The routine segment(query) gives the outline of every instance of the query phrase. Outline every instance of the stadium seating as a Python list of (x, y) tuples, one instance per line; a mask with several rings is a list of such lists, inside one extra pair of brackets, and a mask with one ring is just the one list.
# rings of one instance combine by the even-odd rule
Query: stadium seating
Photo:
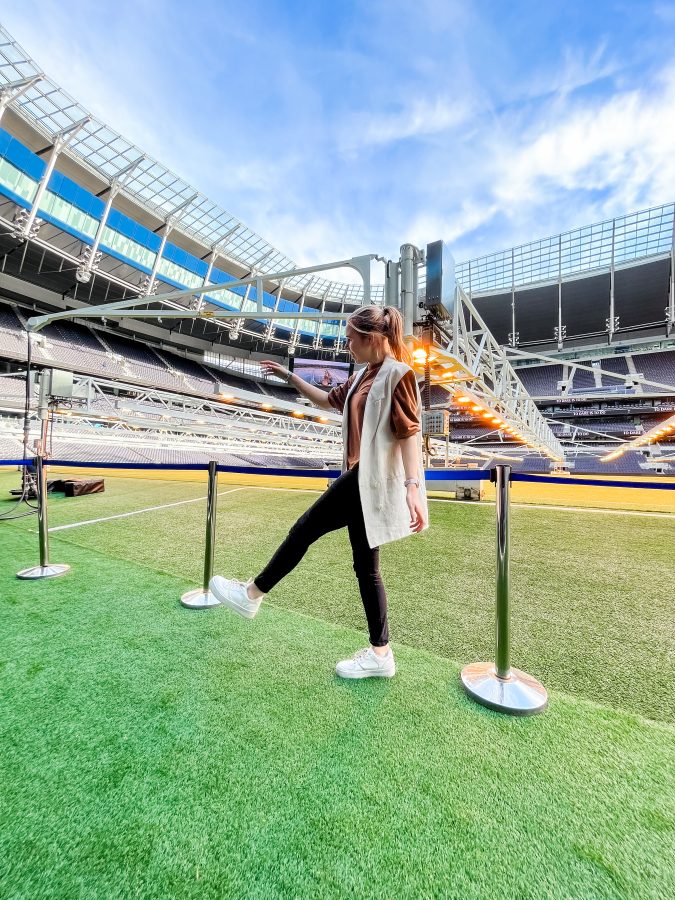
[(11, 437), (0, 436), (0, 458), (5, 459), (18, 459), (22, 458), (23, 452), (23, 448), (21, 442)]
[[(633, 360), (637, 372), (648, 379), (670, 385), (675, 385), (675, 351), (668, 351), (666, 352), (638, 354), (633, 355)], [(660, 392), (658, 388), (649, 388), (650, 392)]]
[[(613, 357), (604, 356), (599, 358), (600, 368), (630, 377), (632, 373), (629, 360), (634, 364), (636, 373), (648, 379), (666, 384), (675, 385), (675, 351), (663, 351), (652, 353), (629, 354)], [(526, 389), (533, 397), (552, 397), (562, 394), (557, 385), (563, 378), (563, 365), (520, 367), (516, 369), (516, 373)], [(606, 375), (601, 376), (601, 386), (597, 385), (593, 371), (576, 368), (570, 393), (633, 393), (633, 389), (627, 389), (623, 381)], [(654, 388), (646, 386), (643, 392), (650, 393), (668, 392), (664, 389)], [(582, 365), (590, 365), (591, 360), (582, 360)]]
[(299, 392), (293, 388), (284, 388), (278, 385), (269, 383), (267, 380), (260, 385), (263, 392), (271, 397), (283, 400), (287, 402), (295, 402)]
[(23, 378), (2, 377), (0, 380), (0, 396), (5, 397), (25, 397), (26, 386)]
[(26, 349), (26, 335), (21, 323), (10, 306), (6, 306), (0, 305), (0, 356), (8, 355), (13, 356), (19, 355), (25, 357)]
[(594, 373), (584, 369), (577, 368), (574, 372), (572, 387), (570, 392), (579, 392), (591, 390), (592, 391), (597, 389)]
[[(601, 368), (610, 372), (615, 372), (619, 374), (629, 374), (629, 369), (626, 357), (622, 356), (616, 357), (603, 357), (601, 360)], [(605, 391), (623, 390), (624, 386), (623, 382), (619, 379), (612, 378), (602, 374), (602, 386)]]
[(542, 366), (524, 367), (516, 369), (516, 374), (530, 395), (534, 397), (555, 396), (560, 393), (557, 386), (563, 375), (563, 369), (561, 365), (546, 365)]
[[(206, 366), (167, 351), (146, 346), (123, 336), (88, 328), (73, 322), (60, 322), (44, 327), (40, 339), (33, 344), (33, 362), (39, 365), (49, 365), (84, 374), (89, 374), (177, 392), (213, 396), (215, 384), (220, 383), (261, 394), (268, 392), (279, 399), (294, 402), (298, 392), (266, 383), (267, 392), (257, 381), (217, 369), (210, 369)], [(24, 327), (11, 305), (0, 303), (0, 357), (24, 360), (26, 355), (26, 339)]]

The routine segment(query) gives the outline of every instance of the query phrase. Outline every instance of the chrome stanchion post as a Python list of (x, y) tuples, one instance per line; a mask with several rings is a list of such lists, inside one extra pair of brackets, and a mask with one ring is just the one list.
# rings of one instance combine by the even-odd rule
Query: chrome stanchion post
[(39, 453), (35, 458), (38, 508), (40, 565), (22, 570), (17, 573), (17, 577), (23, 579), (36, 579), (60, 576), (71, 570), (68, 564), (49, 564), (47, 493), (47, 486), (44, 468), (44, 457)]
[(194, 589), (184, 594), (181, 598), (181, 605), (191, 609), (207, 609), (221, 604), (209, 589), (209, 583), (213, 573), (213, 567), (215, 547), (217, 495), (217, 461), (209, 461), (208, 471), (207, 514), (203, 584), (202, 589)]
[(477, 663), (466, 666), (461, 673), (461, 681), (468, 695), (481, 704), (495, 710), (516, 715), (528, 715), (540, 712), (546, 708), (548, 700), (545, 688), (535, 679), (526, 673), (510, 666), (509, 591), (509, 568), (510, 512), (509, 495), (511, 466), (499, 465), (491, 471), (491, 481), (496, 484), (496, 542), (497, 562), (496, 585), (496, 663)]
[(501, 679), (507, 679), (510, 674), (509, 586), (510, 567), (510, 507), (509, 500), (510, 466), (499, 465), (495, 470), (496, 486), (496, 554), (497, 558), (496, 581), (496, 674)]

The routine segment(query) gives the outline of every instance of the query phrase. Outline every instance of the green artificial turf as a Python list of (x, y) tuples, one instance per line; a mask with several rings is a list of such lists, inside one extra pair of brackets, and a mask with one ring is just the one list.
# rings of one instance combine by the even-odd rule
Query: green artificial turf
[[(512, 662), (552, 688), (635, 712), (654, 719), (675, 723), (675, 668), (674, 641), (675, 519), (520, 508), (512, 509), (511, 548)], [(389, 597), (391, 638), (463, 663), (494, 659), (495, 577), (495, 507), (438, 501), (431, 504), (432, 527), (422, 535), (381, 548), (382, 570)], [(186, 578), (194, 587), (201, 585), (204, 547), (205, 501), (58, 532), (59, 539)], [(259, 573), (294, 521), (315, 500), (317, 494), (240, 489), (219, 496), (215, 572), (241, 578)], [(353, 572), (348, 537), (345, 531), (329, 535), (312, 547), (300, 566), (272, 592), (268, 602), (334, 623), (365, 630), (365, 621)], [(50, 501), (50, 526), (55, 526), (205, 496), (205, 485), (107, 477), (105, 494)], [(30, 550), (21, 565), (36, 563), (36, 551)], [(36, 519), (23, 520), (20, 527), (37, 528)], [(0, 489), (9, 482), (9, 474), (0, 475)], [(67, 550), (62, 558), (53, 562), (69, 562)], [(231, 491), (233, 486), (221, 485), (219, 491)]]
[[(0, 524), (0, 860), (1, 898), (231, 897), (671, 897), (675, 892), (675, 728), (654, 718), (672, 719), (672, 670), (667, 684), (671, 591), (659, 583), (672, 569), (673, 521), (513, 510), (514, 663), (545, 680), (552, 704), (544, 716), (515, 720), (480, 708), (466, 698), (457, 684), (460, 664), (492, 656), (494, 509), (434, 503), (429, 533), (383, 550), (399, 673), (393, 681), (342, 683), (332, 676), (334, 662), (364, 644), (363, 622), (343, 535), (333, 535), (311, 550), (301, 568), (280, 585), (254, 621), (245, 621), (222, 609), (194, 613), (179, 606), (178, 596), (201, 579), (204, 504), (197, 503), (53, 534), (50, 559), (74, 567), (63, 579), (31, 583), (15, 580), (14, 571), (37, 561), (35, 519)], [(239, 577), (258, 569), (312, 494), (244, 491), (220, 497), (217, 567)], [(107, 494), (51, 503), (51, 525), (203, 495), (202, 486), (107, 480)]]

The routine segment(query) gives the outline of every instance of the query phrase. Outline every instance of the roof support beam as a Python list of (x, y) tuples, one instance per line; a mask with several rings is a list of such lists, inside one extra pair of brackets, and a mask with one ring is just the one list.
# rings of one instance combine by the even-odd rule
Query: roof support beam
[(91, 277), (92, 271), (98, 267), (96, 257), (103, 233), (106, 226), (114, 200), (123, 186), (125, 176), (130, 174), (142, 161), (145, 157), (141, 156), (120, 171), (112, 181), (109, 190), (109, 194), (104, 211), (98, 225), (93, 244), (85, 253), (82, 265), (76, 270), (76, 279), (82, 283), (88, 283)]
[(20, 235), (24, 240), (28, 239), (34, 226), (38, 211), (59, 154), (68, 144), (79, 130), (90, 121), (91, 117), (87, 116), (55, 136), (54, 141), (45, 170), (39, 182), (26, 221), (22, 224)]
[(6, 84), (0, 91), (0, 121), (6, 108), (20, 96), (29, 90), (34, 85), (44, 78), (44, 74), (40, 73), (37, 75)]
[[(187, 309), (176, 302), (195, 295), (212, 294), (238, 286), (256, 284), (258, 291), (258, 309), (248, 318), (254, 318), (262, 315), (266, 318), (318, 318), (322, 320), (328, 318), (346, 320), (350, 314), (342, 310), (338, 313), (321, 314), (305, 312), (301, 313), (272, 313), (262, 307), (262, 295), (263, 277), (256, 275), (250, 275), (243, 278), (216, 285), (209, 285), (166, 293), (154, 300), (173, 308), (176, 312), (170, 317), (191, 319), (196, 318), (223, 319), (240, 317), (242, 311), (230, 311), (219, 308), (217, 302), (210, 301), (215, 309)], [(149, 309), (139, 310), (134, 308), (151, 301), (146, 294), (109, 304), (81, 308), (77, 312), (78, 317), (137, 317), (158, 318), (167, 317), (166, 311)], [(364, 279), (364, 293), (370, 289), (370, 261), (376, 257), (372, 254), (365, 256), (270, 274), (264, 277), (269, 281), (279, 281), (299, 275), (345, 267), (355, 268)], [(54, 321), (74, 316), (72, 312), (66, 311), (32, 317), (27, 324), (28, 330), (37, 331)]]

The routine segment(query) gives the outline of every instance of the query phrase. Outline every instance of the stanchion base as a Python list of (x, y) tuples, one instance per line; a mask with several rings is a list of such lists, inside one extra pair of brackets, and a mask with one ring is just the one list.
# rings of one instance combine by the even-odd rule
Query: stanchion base
[(215, 607), (221, 605), (219, 601), (212, 592), (201, 589), (195, 589), (184, 594), (181, 598), (180, 602), (184, 607), (192, 609), (205, 609)]
[(547, 691), (542, 684), (525, 672), (512, 668), (507, 679), (498, 678), (494, 663), (477, 663), (466, 666), (462, 671), (460, 677), (467, 694), (478, 703), (497, 711), (522, 716), (535, 714), (541, 712), (547, 707), (548, 701)]
[(43, 566), (37, 566), (25, 569), (17, 573), (17, 577), (21, 579), (37, 579), (55, 577), (63, 575), (70, 570), (70, 566), (66, 564), (50, 564)]

